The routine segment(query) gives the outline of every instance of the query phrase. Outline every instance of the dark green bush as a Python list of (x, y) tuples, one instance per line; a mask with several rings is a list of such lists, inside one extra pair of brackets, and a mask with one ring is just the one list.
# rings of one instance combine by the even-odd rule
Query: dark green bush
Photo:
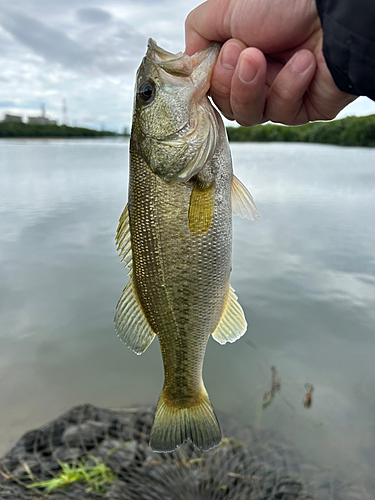
[(38, 125), (15, 122), (0, 122), (0, 137), (49, 137), (53, 138), (68, 137), (93, 137), (114, 136), (119, 135), (114, 132), (106, 131), (100, 131), (79, 127), (71, 127), (64, 125)]
[(227, 127), (229, 141), (254, 142), (269, 142), (273, 141), (292, 142), (302, 142), (332, 144), (347, 146), (360, 146), (375, 147), (375, 115), (360, 117), (351, 116), (340, 120), (336, 120), (328, 122), (316, 122), (294, 127), (270, 124), (260, 125), (248, 128), (240, 127)]

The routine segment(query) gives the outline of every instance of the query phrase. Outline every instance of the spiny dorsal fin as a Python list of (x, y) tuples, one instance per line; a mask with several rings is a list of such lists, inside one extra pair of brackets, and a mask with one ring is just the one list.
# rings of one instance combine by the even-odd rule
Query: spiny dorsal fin
[(133, 279), (131, 277), (116, 307), (115, 321), (115, 325), (118, 336), (125, 344), (129, 348), (139, 355), (143, 353), (152, 342), (154, 338), (155, 334), (152, 330), (144, 314), (133, 284)]
[(193, 236), (198, 236), (206, 234), (210, 227), (212, 222), (214, 210), (214, 196), (215, 190), (214, 183), (206, 188), (201, 188), (196, 182), (191, 193), (189, 212), (189, 224), (190, 230)]
[(116, 308), (115, 321), (115, 325), (118, 336), (128, 347), (138, 354), (142, 354), (152, 342), (155, 335), (148, 323), (136, 294), (133, 283), (132, 276), (132, 256), (129, 217), (128, 206), (126, 206), (120, 218), (116, 238), (117, 249), (122, 257), (121, 261), (125, 263), (125, 267), (129, 267), (129, 272), (130, 280), (125, 288)]
[(229, 291), (226, 305), (219, 323), (216, 329), (212, 334), (212, 336), (218, 343), (223, 344), (227, 342), (233, 343), (245, 333), (247, 328), (247, 323), (242, 308), (237, 300), (237, 297), (233, 289), (229, 284)]
[(128, 206), (126, 205), (121, 216), (119, 220), (119, 224), (117, 230), (116, 239), (117, 251), (119, 251), (119, 256), (122, 257), (121, 262), (125, 262), (125, 267), (129, 268), (129, 274), (131, 274), (132, 264), (132, 258), (131, 241), (130, 232), (129, 217)]
[(233, 173), (231, 187), (232, 211), (233, 215), (236, 215), (242, 218), (250, 220), (255, 220), (259, 217), (259, 213), (255, 204), (253, 198), (247, 189)]

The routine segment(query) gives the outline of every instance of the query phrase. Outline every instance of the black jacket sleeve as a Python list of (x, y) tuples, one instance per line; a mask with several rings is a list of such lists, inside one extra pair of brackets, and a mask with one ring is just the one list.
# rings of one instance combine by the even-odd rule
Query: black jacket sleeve
[(375, 0), (316, 0), (317, 7), (323, 30), (323, 53), (330, 71), (336, 84), (342, 91), (356, 95), (366, 95), (375, 101)]

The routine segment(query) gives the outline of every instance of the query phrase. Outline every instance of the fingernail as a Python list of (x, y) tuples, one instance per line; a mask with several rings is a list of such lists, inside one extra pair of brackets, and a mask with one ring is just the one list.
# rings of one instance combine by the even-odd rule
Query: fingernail
[(238, 75), (240, 79), (243, 83), (248, 84), (252, 82), (255, 78), (257, 74), (257, 68), (251, 60), (247, 58), (243, 57), (242, 57), (239, 63), (239, 70)]
[(241, 50), (237, 44), (235, 43), (228, 43), (224, 47), (223, 46), (221, 59), (223, 67), (229, 70), (233, 70), (236, 66), (238, 61)]
[(297, 73), (303, 73), (310, 67), (311, 63), (311, 58), (310, 54), (307, 51), (296, 53), (291, 62), (291, 68)]

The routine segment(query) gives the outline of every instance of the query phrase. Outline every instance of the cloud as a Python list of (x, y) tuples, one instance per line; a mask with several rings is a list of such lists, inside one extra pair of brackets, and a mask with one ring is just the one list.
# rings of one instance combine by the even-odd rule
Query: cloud
[[(93, 72), (111, 75), (121, 75), (134, 71), (144, 52), (146, 44), (146, 38), (134, 30), (131, 25), (123, 21), (101, 24), (90, 27), (76, 34), (76, 39), (74, 40), (60, 30), (47, 26), (41, 22), (27, 15), (12, 12), (3, 15), (0, 21), (4, 29), (8, 31), (15, 39), (27, 47), (36, 54), (43, 57), (48, 62), (60, 64), (66, 68), (82, 73)], [(87, 14), (89, 10), (91, 17), (94, 11), (94, 16), (106, 14), (106, 12), (99, 9), (80, 9)], [(109, 14), (108, 21), (112, 18)]]
[(69, 67), (76, 67), (84, 65), (91, 64), (94, 59), (95, 55), (93, 51), (87, 49), (70, 38), (61, 31), (47, 26), (33, 18), (26, 15), (13, 12), (9, 13), (3, 15), (0, 22), (3, 28), (9, 32), (16, 40), (25, 45), (37, 54), (42, 56), (48, 61), (57, 62)]
[(81, 22), (91, 24), (98, 24), (105, 23), (109, 22), (112, 18), (111, 14), (106, 11), (102, 9), (94, 8), (82, 8), (77, 11), (77, 17)]
[(361, 96), (357, 99), (346, 107), (338, 114), (337, 118), (343, 118), (347, 116), (358, 115), (367, 115), (375, 113), (375, 102), (366, 97)]

